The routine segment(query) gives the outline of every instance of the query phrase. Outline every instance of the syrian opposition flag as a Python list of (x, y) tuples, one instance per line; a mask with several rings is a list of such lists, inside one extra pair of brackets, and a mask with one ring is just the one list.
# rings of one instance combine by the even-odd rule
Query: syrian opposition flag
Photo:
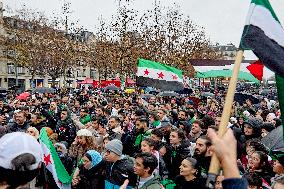
[(42, 150), (43, 150), (43, 155), (42, 160), (44, 163), (46, 168), (52, 173), (54, 180), (59, 188), (62, 189), (71, 189), (71, 178), (65, 168), (57, 154), (57, 153), (52, 143), (49, 138), (45, 129), (43, 127), (40, 132), (40, 136), (39, 138)]
[(183, 85), (183, 78), (182, 71), (176, 68), (156, 62), (148, 60), (143, 59), (139, 59), (138, 62), (138, 68), (137, 73), (136, 84), (140, 86), (147, 86), (152, 87), (166, 91), (176, 91), (183, 90), (184, 86)]
[(280, 106), (281, 112), (281, 119), (284, 120), (284, 56), (284, 30), (281, 25), (279, 20), (276, 15), (271, 5), (268, 0), (252, 0), (247, 18), (240, 45), (240, 49), (247, 50), (252, 50), (254, 53), (264, 65), (276, 73), (276, 82), (278, 94), (278, 98)]

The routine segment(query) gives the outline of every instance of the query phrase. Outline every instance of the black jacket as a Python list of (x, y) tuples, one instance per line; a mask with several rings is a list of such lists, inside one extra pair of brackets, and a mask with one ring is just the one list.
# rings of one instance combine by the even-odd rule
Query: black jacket
[(19, 125), (15, 122), (11, 123), (10, 122), (7, 126), (8, 133), (15, 132), (27, 132), (25, 131), (29, 128), (29, 124), (30, 123), (26, 122), (22, 125), (21, 126)]
[(56, 126), (55, 131), (58, 135), (58, 141), (66, 141), (68, 144), (68, 146), (72, 146), (71, 145), (74, 140), (76, 136), (76, 128), (71, 119), (68, 119), (64, 121), (59, 121)]
[(186, 140), (187, 141), (182, 141), (181, 145), (174, 148), (174, 147), (170, 145), (166, 146), (166, 153), (163, 158), (165, 162), (167, 168), (169, 172), (169, 179), (173, 179), (177, 176), (175, 175), (179, 175), (179, 168), (183, 159), (184, 159), (190, 155), (190, 150), (189, 148), (190, 142)]
[(104, 183), (103, 171), (104, 166), (104, 162), (100, 162), (99, 164), (92, 168), (88, 170), (83, 167), (83, 165), (82, 164), (79, 168), (79, 174), (80, 180), (79, 184), (72, 188), (81, 189), (101, 189), (105, 188)]
[(121, 186), (127, 178), (128, 180), (129, 178), (129, 186), (135, 186), (137, 178), (137, 177), (134, 173), (133, 167), (134, 165), (134, 161), (131, 159), (127, 157), (125, 157), (119, 160), (114, 163), (107, 162), (106, 165), (106, 180), (112, 184)]
[(206, 181), (205, 179), (197, 178), (191, 181), (186, 181), (184, 177), (180, 175), (178, 175), (175, 179), (175, 183), (176, 185), (174, 189), (203, 189), (207, 188), (205, 186)]

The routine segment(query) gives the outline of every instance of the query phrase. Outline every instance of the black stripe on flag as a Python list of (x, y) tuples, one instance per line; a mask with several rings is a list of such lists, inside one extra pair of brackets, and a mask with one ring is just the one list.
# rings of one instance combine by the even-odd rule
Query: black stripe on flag
[(164, 91), (179, 91), (184, 89), (184, 86), (182, 82), (174, 81), (170, 81), (154, 79), (146, 77), (138, 76), (140, 77), (136, 77), (136, 84), (139, 86), (148, 87), (152, 87), (163, 90)]
[(251, 25), (247, 25), (244, 30), (245, 32), (243, 35), (241, 43), (241, 48), (244, 49), (251, 49), (264, 65), (274, 72), (278, 74), (283, 77), (284, 77), (284, 48), (281, 46), (276, 42), (265, 35), (264, 31), (259, 28), (259, 27)]

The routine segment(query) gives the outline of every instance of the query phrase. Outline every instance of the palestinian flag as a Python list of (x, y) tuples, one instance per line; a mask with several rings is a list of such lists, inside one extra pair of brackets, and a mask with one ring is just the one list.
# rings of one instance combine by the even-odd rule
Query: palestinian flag
[(138, 62), (138, 68), (137, 73), (136, 84), (139, 86), (152, 87), (166, 91), (178, 91), (183, 90), (184, 86), (183, 85), (183, 78), (182, 71), (176, 68), (152, 61), (143, 59), (139, 59)]
[(255, 78), (256, 78), (260, 81), (262, 81), (263, 77), (263, 74), (264, 64), (258, 60), (257, 61), (251, 64), (246, 67)]
[(244, 50), (248, 49), (253, 51), (254, 53), (260, 60), (264, 65), (276, 73), (276, 82), (278, 94), (278, 98), (280, 106), (281, 112), (281, 116), (282, 122), (284, 119), (284, 58), (284, 31), (271, 5), (268, 0), (252, 0), (247, 18), (240, 45), (240, 48)]
[(254, 53), (260, 60), (263, 64), (274, 72), (283, 77), (284, 75), (284, 63), (283, 59), (284, 55), (284, 30), (281, 25), (268, 0), (252, 0), (251, 3), (245, 25), (240, 45), (240, 48), (244, 50), (252, 50)]
[(47, 170), (51, 172), (56, 183), (59, 189), (71, 189), (71, 178), (67, 172), (60, 159), (59, 158), (57, 153), (52, 143), (49, 138), (45, 129), (43, 127), (40, 132), (40, 136), (39, 138), (42, 150), (43, 150), (43, 155), (42, 160), (44, 163)]

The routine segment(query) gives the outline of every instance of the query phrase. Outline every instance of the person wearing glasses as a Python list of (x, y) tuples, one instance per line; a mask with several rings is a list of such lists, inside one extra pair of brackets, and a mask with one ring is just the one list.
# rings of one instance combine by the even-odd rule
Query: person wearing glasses
[(134, 167), (134, 160), (131, 159), (126, 157), (127, 156), (122, 156), (122, 152), (123, 148), (122, 144), (120, 140), (115, 139), (108, 142), (105, 147), (106, 151), (104, 155), (104, 160), (106, 161), (105, 168), (106, 172), (105, 179), (105, 189), (110, 189), (117, 188), (117, 189), (124, 184), (127, 179), (129, 182), (125, 188), (130, 189), (134, 187), (136, 183), (137, 178), (134, 172), (133, 165)]

